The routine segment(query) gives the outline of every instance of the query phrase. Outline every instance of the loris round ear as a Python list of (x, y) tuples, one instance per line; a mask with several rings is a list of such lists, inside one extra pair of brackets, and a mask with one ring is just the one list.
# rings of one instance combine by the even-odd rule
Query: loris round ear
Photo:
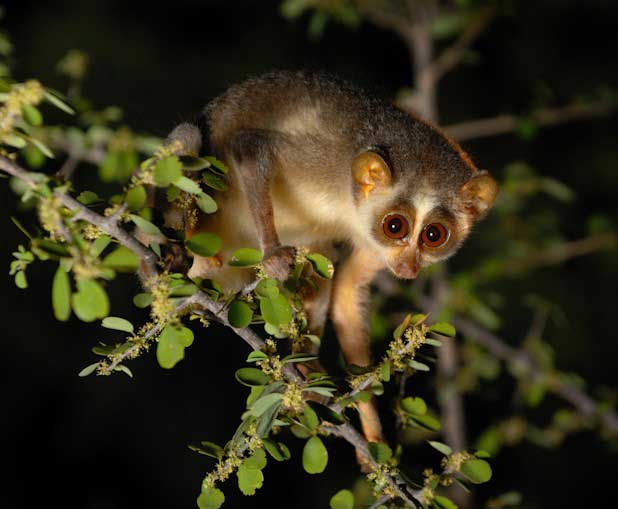
[(460, 195), (464, 203), (464, 207), (477, 217), (480, 218), (486, 214), (492, 206), (497, 196), (499, 188), (497, 183), (494, 178), (486, 172), (483, 171), (475, 175), (463, 185), (460, 191)]
[(373, 192), (389, 187), (391, 183), (391, 173), (387, 164), (381, 156), (375, 152), (371, 151), (366, 151), (356, 156), (352, 164), (352, 171), (357, 191), (357, 196), (366, 198)]

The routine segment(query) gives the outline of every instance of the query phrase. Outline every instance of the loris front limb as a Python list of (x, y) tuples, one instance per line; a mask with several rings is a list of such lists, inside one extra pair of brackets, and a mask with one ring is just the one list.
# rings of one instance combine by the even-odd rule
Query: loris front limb
[[(368, 292), (368, 287), (376, 273), (385, 266), (370, 250), (356, 249), (349, 257), (337, 270), (334, 283), (332, 306), (332, 318), (336, 328), (338, 338), (346, 363), (365, 367), (371, 364), (371, 357), (368, 336), (365, 306)], [(374, 402), (358, 402), (358, 410), (363, 432), (367, 440), (371, 442), (383, 441), (381, 424)]]

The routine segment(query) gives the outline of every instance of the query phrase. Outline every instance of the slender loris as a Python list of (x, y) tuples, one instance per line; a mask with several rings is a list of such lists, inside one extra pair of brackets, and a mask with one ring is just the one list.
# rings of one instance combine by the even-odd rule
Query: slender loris
[[(207, 106), (204, 116), (209, 134), (210, 151), (229, 166), (230, 188), (215, 197), (221, 209), (214, 215), (199, 217), (197, 224), (187, 227), (187, 237), (202, 231), (216, 232), (223, 240), (223, 251), (215, 258), (195, 257), (188, 275), (214, 278), (230, 291), (239, 290), (254, 274), (226, 266), (231, 253), (239, 247), (255, 246), (263, 250), (266, 273), (281, 280), (286, 279), (295, 255), (294, 246), (303, 246), (335, 259), (335, 246), (346, 245), (348, 255), (338, 263), (333, 282), (321, 280), (319, 292), (305, 302), (310, 332), (320, 335), (329, 310), (346, 363), (366, 366), (371, 362), (364, 307), (369, 285), (378, 271), (387, 268), (398, 278), (413, 279), (421, 269), (453, 255), (467, 237), (473, 224), (485, 215), (494, 202), (499, 187), (487, 172), (478, 170), (467, 154), (434, 126), (386, 102), (374, 98), (351, 86), (325, 75), (300, 72), (268, 74), (233, 86)], [(362, 403), (359, 409), (363, 431), (369, 441), (382, 441), (380, 421), (372, 403)], [(177, 134), (196, 136), (197, 129), (185, 123), (176, 129)]]

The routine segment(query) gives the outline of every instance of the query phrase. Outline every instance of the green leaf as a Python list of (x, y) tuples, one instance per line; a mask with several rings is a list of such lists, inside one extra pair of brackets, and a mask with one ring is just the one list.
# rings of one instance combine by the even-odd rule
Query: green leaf
[(316, 413), (318, 417), (321, 421), (326, 421), (335, 424), (342, 424), (346, 422), (345, 418), (340, 414), (336, 412), (327, 406), (326, 406), (314, 401), (307, 401), (308, 406)]
[(256, 265), (261, 262), (263, 257), (262, 252), (256, 249), (250, 248), (241, 248), (233, 252), (230, 260), (229, 265), (237, 267), (248, 267)]
[(33, 126), (37, 127), (42, 125), (43, 119), (42, 115), (38, 109), (34, 106), (26, 103), (21, 106), (22, 116), (27, 123)]
[(205, 156), (203, 159), (207, 160), (213, 167), (219, 170), (223, 173), (228, 173), (228, 170), (224, 163), (216, 158), (212, 156)]
[(241, 368), (236, 371), (235, 376), (236, 380), (242, 384), (250, 387), (257, 386), (262, 386), (268, 384), (269, 378), (260, 370), (256, 368), (244, 367), (246, 368)]
[(85, 322), (91, 322), (96, 320), (105, 318), (109, 313), (110, 305), (108, 297), (104, 289), (97, 281), (89, 279), (81, 279), (77, 281), (77, 287), (78, 291), (72, 295), (72, 304), (73, 310), (78, 318)]
[(78, 195), (77, 200), (84, 205), (90, 205), (100, 200), (99, 196), (95, 193), (91, 191), (83, 191)]
[(108, 254), (102, 261), (103, 266), (119, 272), (135, 272), (139, 266), (139, 257), (131, 250), (124, 246), (120, 246), (115, 250)]
[(188, 171), (197, 171), (201, 170), (210, 166), (210, 163), (202, 158), (193, 156), (183, 155), (185, 156), (180, 156), (180, 160), (182, 164), (184, 169)]
[(227, 187), (227, 185), (223, 179), (219, 176), (207, 171), (202, 174), (202, 179), (205, 184), (214, 189), (221, 191), (225, 190)]
[(111, 241), (111, 237), (107, 235), (102, 235), (94, 240), (91, 246), (91, 252), (93, 256), (98, 257), (105, 249), (109, 245)]
[(158, 161), (153, 171), (154, 180), (156, 185), (160, 187), (166, 187), (178, 181), (182, 176), (182, 164), (177, 156), (170, 156)]
[(412, 318), (410, 314), (407, 314), (401, 324), (397, 327), (393, 333), (393, 339), (398, 340), (402, 336), (405, 329), (409, 326), (411, 319)]
[(330, 500), (330, 509), (353, 509), (354, 505), (354, 497), (352, 493), (348, 490), (343, 489), (336, 493)]
[(203, 489), (201, 493), (197, 499), (197, 504), (200, 509), (219, 509), (223, 504), (225, 500), (225, 497), (222, 491), (216, 488), (208, 487), (210, 488)]
[(224, 455), (224, 449), (218, 445), (214, 443), (206, 441), (203, 441), (198, 444), (189, 444), (189, 449), (200, 454), (218, 459), (221, 459)]
[(455, 504), (449, 499), (443, 496), (437, 495), (435, 495), (433, 499), (434, 504), (439, 508), (437, 509), (458, 509), (458, 506)]
[(201, 192), (196, 199), (196, 203), (203, 212), (207, 214), (212, 214), (218, 210), (218, 206), (215, 200), (209, 195), (205, 193)]
[(228, 312), (228, 320), (233, 327), (238, 328), (243, 328), (247, 327), (251, 323), (253, 316), (253, 312), (250, 306), (246, 302), (238, 300), (234, 300), (230, 306)]
[(378, 396), (381, 396), (384, 392), (384, 388), (383, 384), (379, 381), (375, 381), (371, 383), (370, 389), (372, 393)]
[(433, 446), (432, 447), (440, 452), (446, 456), (447, 456), (451, 455), (453, 451), (451, 447), (441, 442), (437, 441), (428, 441), (429, 445)]
[(269, 453), (271, 457), (277, 461), (282, 461), (289, 460), (291, 456), (290, 452), (287, 446), (280, 442), (274, 442), (272, 439), (263, 439), (263, 443), (265, 450)]
[(265, 467), (267, 463), (266, 454), (264, 449), (257, 449), (253, 454), (253, 455), (245, 459), (242, 464), (245, 468), (261, 470)]
[(220, 237), (214, 233), (202, 232), (185, 241), (185, 243), (188, 249), (195, 254), (205, 257), (209, 257), (215, 255), (220, 250), (222, 242)]
[(132, 334), (134, 331), (134, 327), (131, 322), (125, 319), (118, 317), (106, 317), (102, 322), (102, 326), (109, 329), (117, 330), (126, 332)]
[(413, 359), (412, 359), (408, 361), (408, 365), (412, 368), (418, 371), (430, 371), (430, 370), (429, 366)]
[(302, 460), (303, 467), (308, 474), (318, 474), (324, 471), (328, 462), (328, 451), (320, 438), (316, 436), (312, 436), (306, 443), (303, 449)]
[(439, 322), (430, 326), (429, 330), (436, 333), (449, 337), (453, 337), (456, 335), (456, 331), (454, 327), (450, 324), (445, 322)]
[(147, 196), (146, 190), (143, 186), (139, 185), (128, 190), (125, 197), (125, 200), (130, 211), (134, 212), (138, 212), (144, 208), (146, 204)]
[(174, 182), (174, 185), (179, 188), (186, 192), (191, 194), (200, 195), (204, 194), (199, 184), (187, 177), (181, 176), (178, 180)]
[(99, 364), (98, 363), (94, 363), (82, 369), (78, 374), (79, 377), (86, 377), (95, 372)]
[(246, 360), (249, 363), (267, 359), (268, 357), (264, 352), (257, 350), (253, 350), (248, 356)]
[(390, 380), (391, 370), (391, 365), (390, 361), (385, 361), (382, 366), (381, 369), (381, 377), (382, 381), (387, 382), (391, 381)]
[(306, 362), (318, 359), (319, 356), (306, 353), (295, 353), (284, 357), (282, 360), (282, 364), (291, 363), (297, 363)]
[(27, 144), (26, 140), (22, 137), (11, 133), (3, 135), (3, 142), (9, 145), (19, 149), (23, 149)]
[(255, 293), (259, 296), (267, 298), (273, 298), (279, 294), (278, 281), (272, 278), (265, 278), (260, 280), (255, 289)]
[(172, 369), (178, 362), (184, 358), (184, 352), (185, 348), (191, 345), (193, 341), (193, 334), (191, 330), (182, 326), (177, 326), (167, 325), (163, 330), (158, 340), (156, 355), (160, 366), (165, 369)]
[(441, 426), (439, 421), (434, 417), (429, 414), (423, 415), (412, 415), (411, 420), (419, 426), (425, 429), (436, 432), (440, 430)]
[(427, 411), (427, 407), (425, 402), (422, 398), (418, 397), (407, 397), (401, 400), (400, 406), (403, 410), (408, 413), (414, 415), (425, 415)]
[(415, 325), (418, 325), (425, 321), (428, 315), (426, 314), (416, 314), (411, 317), (411, 323)]
[(460, 472), (472, 482), (476, 484), (484, 483), (490, 480), (492, 476), (492, 471), (490, 465), (483, 459), (474, 458), (468, 460), (461, 465)]
[(289, 337), (289, 333), (283, 331), (279, 328), (266, 322), (264, 325), (264, 329), (266, 333), (279, 339), (281, 339)]
[(328, 279), (332, 279), (334, 272), (334, 268), (332, 263), (329, 259), (322, 255), (318, 253), (307, 254), (306, 258), (310, 261), (312, 265), (314, 270), (321, 276)]
[(303, 414), (300, 418), (301, 422), (312, 432), (316, 430), (319, 425), (319, 420), (317, 415), (315, 411), (311, 407), (307, 405), (304, 410)]
[(45, 91), (44, 96), (46, 100), (59, 109), (71, 115), (72, 115), (76, 112), (72, 108), (57, 96), (49, 91)]
[(265, 321), (272, 325), (277, 326), (286, 325), (292, 320), (292, 310), (290, 305), (287, 300), (283, 295), (280, 294), (273, 298), (260, 298), (260, 312)]
[(384, 443), (378, 442), (368, 442), (368, 448), (370, 453), (372, 457), (377, 463), (382, 464), (386, 462), (391, 459), (392, 455), (392, 451), (388, 445)]
[(155, 225), (149, 221), (140, 216), (134, 214), (130, 214), (129, 216), (131, 220), (135, 223), (137, 227), (145, 233), (150, 235), (154, 235), (163, 236), (161, 230)]
[(133, 375), (131, 371), (127, 366), (120, 364), (121, 365), (117, 365), (114, 369), (114, 371), (119, 371), (124, 373), (131, 378), (133, 378)]
[(151, 303), (153, 299), (153, 297), (151, 293), (139, 293), (133, 297), (133, 302), (136, 307), (140, 308), (144, 308), (148, 307)]
[(52, 287), (52, 305), (55, 318), (60, 321), (67, 321), (71, 314), (71, 287), (69, 277), (66, 271), (59, 265), (54, 277)]
[(241, 465), (237, 471), (238, 483), (239, 488), (242, 493), (247, 496), (255, 494), (256, 490), (262, 487), (264, 478), (262, 471), (260, 470), (246, 468)]
[(307, 387), (302, 389), (303, 392), (313, 392), (329, 398), (332, 397), (335, 390), (334, 388), (326, 387)]
[(283, 395), (279, 393), (272, 393), (260, 397), (252, 405), (250, 414), (256, 417), (260, 417), (261, 416), (269, 411), (279, 407), (283, 398)]

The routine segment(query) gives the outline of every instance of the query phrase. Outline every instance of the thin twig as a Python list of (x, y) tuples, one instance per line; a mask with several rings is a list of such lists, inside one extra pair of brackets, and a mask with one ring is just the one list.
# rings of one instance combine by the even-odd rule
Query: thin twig
[(616, 249), (618, 246), (618, 234), (611, 232), (607, 232), (594, 235), (573, 241), (564, 242), (548, 248), (534, 252), (529, 255), (505, 261), (502, 267), (502, 271), (508, 274), (539, 267), (559, 264), (571, 259), (607, 249)]
[[(514, 363), (529, 376), (536, 377), (542, 376), (544, 372), (527, 352), (510, 346), (507, 342), (495, 334), (468, 320), (455, 316), (451, 320), (456, 329), (472, 341), (484, 346), (492, 355), (507, 362)], [(578, 386), (568, 381), (557, 373), (553, 373), (553, 376), (549, 376), (547, 381), (549, 390), (571, 404), (583, 415), (589, 417), (598, 417), (604, 425), (614, 436), (618, 435), (618, 414), (612, 409), (607, 409), (601, 406)], [(433, 301), (430, 297), (422, 295), (417, 299), (422, 306), (430, 306)]]
[(426, 70), (429, 74), (431, 79), (436, 83), (448, 72), (457, 66), (462, 61), (465, 56), (466, 52), (472, 45), (483, 33), (487, 27), (495, 17), (496, 11), (495, 7), (490, 7), (480, 12), (477, 16), (466, 28), (456, 41), (449, 47), (440, 54)]
[[(353, 426), (348, 423), (337, 425), (326, 422), (323, 422), (321, 426), (322, 430), (335, 436), (342, 438), (355, 447), (366, 460), (374, 469), (379, 467), (378, 463), (374, 460), (369, 451), (367, 442), (364, 438)], [(410, 507), (416, 507), (410, 496), (416, 498), (420, 498), (420, 492), (409, 487), (407, 483), (398, 475), (393, 476), (385, 475), (384, 478), (397, 495), (400, 498)], [(406, 491), (403, 490), (401, 486), (405, 486)]]
[(551, 126), (573, 121), (606, 116), (615, 111), (618, 105), (614, 102), (600, 101), (587, 103), (574, 104), (559, 108), (547, 108), (534, 111), (529, 116), (519, 116), (505, 114), (490, 118), (475, 120), (444, 126), (443, 130), (451, 137), (459, 141), (464, 141), (495, 136), (510, 133), (517, 130), (521, 125), (523, 121), (528, 120), (539, 126)]

